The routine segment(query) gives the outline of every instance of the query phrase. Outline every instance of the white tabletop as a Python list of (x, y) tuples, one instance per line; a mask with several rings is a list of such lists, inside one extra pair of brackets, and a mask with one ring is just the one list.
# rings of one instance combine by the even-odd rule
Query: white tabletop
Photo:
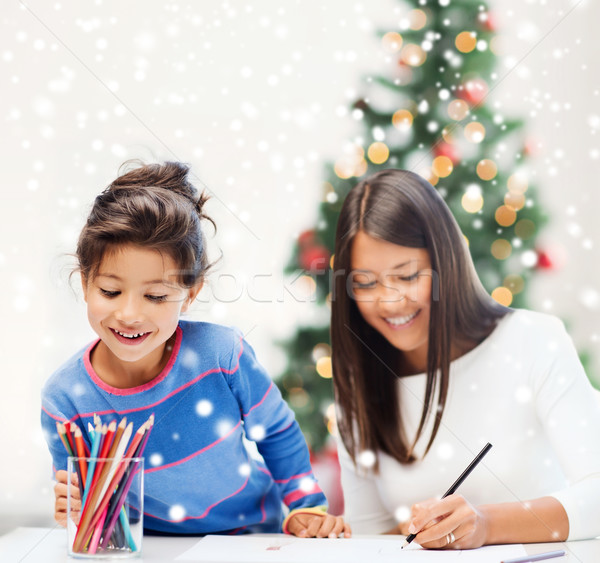
[[(78, 560), (67, 557), (66, 534), (65, 529), (57, 528), (18, 528), (0, 537), (0, 562), (5, 563), (20, 562), (29, 563), (49, 563), (68, 562), (73, 563)], [(145, 536), (142, 557), (132, 560), (150, 563), (162, 563), (175, 560), (199, 541), (199, 537), (167, 537)], [(527, 553), (532, 554), (563, 549), (566, 553), (565, 557), (548, 560), (552, 563), (595, 563), (600, 561), (600, 539), (587, 541), (540, 544), (529, 544), (524, 546)], [(396, 541), (404, 539), (398, 536), (358, 536), (374, 538), (381, 542)], [(345, 541), (341, 539), (321, 541)]]

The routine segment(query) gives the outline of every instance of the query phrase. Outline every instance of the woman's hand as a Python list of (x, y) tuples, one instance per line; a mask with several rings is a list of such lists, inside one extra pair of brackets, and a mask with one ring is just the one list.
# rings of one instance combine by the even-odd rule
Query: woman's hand
[(342, 517), (330, 515), (326, 513), (319, 514), (304, 513), (300, 512), (291, 516), (287, 524), (287, 531), (295, 536), (306, 538), (312, 537), (323, 538), (337, 538), (342, 532), (345, 538), (351, 537), (351, 529), (348, 523), (345, 523)]
[[(68, 487), (67, 483), (68, 475), (66, 470), (58, 470), (55, 475), (56, 483), (54, 487), (55, 497), (55, 513), (54, 517), (57, 523), (64, 527), (67, 525), (67, 495)], [(78, 484), (77, 475), (73, 473), (70, 487), (71, 503), (71, 510), (72, 518), (77, 524), (79, 520), (79, 514), (81, 510), (81, 499)]]
[(423, 547), (427, 548), (458, 549), (467, 549), (476, 548), (486, 544), (488, 529), (488, 523), (484, 514), (460, 495), (454, 494), (440, 500), (432, 499), (416, 504), (412, 508), (412, 519), (408, 529), (408, 533), (417, 533), (415, 540)]

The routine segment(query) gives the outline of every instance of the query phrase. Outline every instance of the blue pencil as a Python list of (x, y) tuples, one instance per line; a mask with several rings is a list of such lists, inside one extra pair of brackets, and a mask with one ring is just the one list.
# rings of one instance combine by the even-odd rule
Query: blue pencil
[(92, 483), (94, 470), (100, 444), (102, 440), (103, 433), (100, 425), (97, 425), (92, 439), (92, 444), (90, 456), (90, 462), (88, 468), (86, 483), (85, 484), (83, 497), (82, 502), (82, 507), (85, 506), (86, 499)]

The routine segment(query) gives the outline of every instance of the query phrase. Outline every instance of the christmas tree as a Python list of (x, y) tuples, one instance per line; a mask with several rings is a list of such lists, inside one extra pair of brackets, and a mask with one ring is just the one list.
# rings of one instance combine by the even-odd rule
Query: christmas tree
[[(497, 56), (494, 16), (483, 2), (469, 0), (403, 1), (406, 10), (398, 27), (398, 16), (393, 16), (394, 26), (379, 31), (381, 47), (390, 59), (388, 75), (365, 77), (365, 96), (354, 101), (351, 109), (352, 117), (360, 122), (360, 130), (337, 160), (326, 167), (326, 180), (316, 228), (300, 234), (287, 271), (303, 270), (314, 279), (316, 306), (328, 307), (332, 279), (331, 262), (337, 218), (345, 196), (363, 177), (386, 168), (408, 169), (420, 174), (436, 187), (451, 209), (467, 239), (475, 266), (484, 286), (497, 301), (508, 306), (522, 307), (526, 305), (528, 282), (537, 269), (547, 266), (545, 254), (536, 250), (536, 237), (546, 218), (536, 199), (534, 187), (529, 183), (526, 161), (529, 153), (523, 121), (506, 116), (494, 110), (488, 96), (499, 78), (494, 69)], [(283, 344), (289, 359), (287, 368), (278, 381), (284, 395), (294, 410), (311, 448), (316, 452), (325, 445), (335, 423), (331, 377), (329, 326), (300, 327), (293, 338)]]

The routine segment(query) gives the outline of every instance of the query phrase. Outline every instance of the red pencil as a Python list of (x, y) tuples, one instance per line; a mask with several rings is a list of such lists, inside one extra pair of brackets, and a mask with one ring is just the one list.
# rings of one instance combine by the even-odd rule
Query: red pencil
[(72, 455), (76, 455), (76, 450), (73, 439), (72, 435), (71, 424), (69, 421), (65, 421), (64, 426), (66, 432), (65, 433), (67, 439), (69, 443), (71, 449)]

